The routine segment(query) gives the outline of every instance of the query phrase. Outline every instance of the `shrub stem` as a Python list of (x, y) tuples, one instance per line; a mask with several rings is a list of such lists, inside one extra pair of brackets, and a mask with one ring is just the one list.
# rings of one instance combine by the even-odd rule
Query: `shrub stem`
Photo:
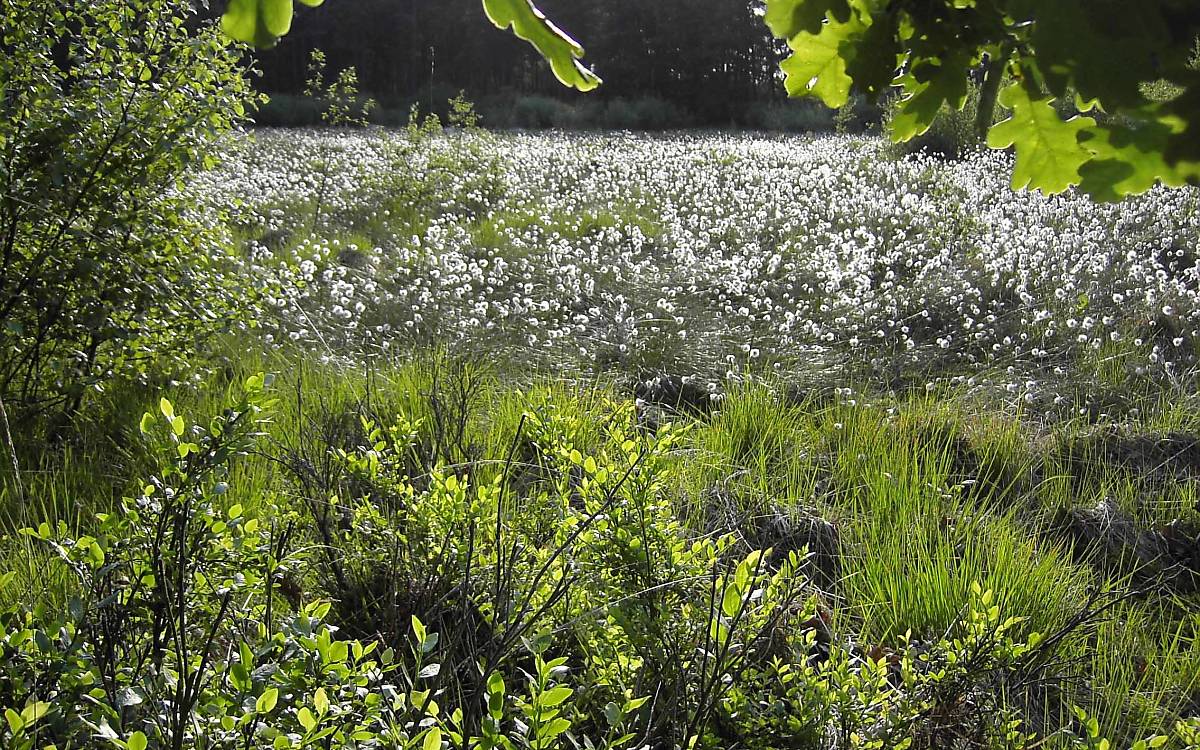
[(12, 437), (9, 420), (3, 397), (0, 395), (0, 427), (3, 431), (4, 442), (9, 454), (13, 472), (13, 477), (17, 494), (21, 519), (25, 519), (26, 501), (15, 444)]

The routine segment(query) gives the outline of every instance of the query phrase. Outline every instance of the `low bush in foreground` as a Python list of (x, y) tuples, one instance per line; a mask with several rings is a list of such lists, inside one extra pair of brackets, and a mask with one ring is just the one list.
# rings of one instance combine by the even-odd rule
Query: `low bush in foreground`
[[(707, 417), (682, 417), (645, 387), (637, 404), (604, 387), (580, 391), (559, 380), (512, 391), (477, 367), (437, 358), (363, 379), (319, 367), (275, 387), (261, 375), (233, 388), (225, 406), (204, 391), (161, 400), (134, 431), (148, 478), (94, 518), (67, 508), (31, 511), (29, 528), (5, 539), (10, 569), (0, 580), (0, 693), (5, 747), (464, 747), (494, 748), (1103, 747), (1195, 747), (1200, 658), (1191, 590), (1167, 574), (1133, 580), (1083, 543), (1062, 542), (1052, 503), (1086, 504), (1086, 489), (1065, 490), (1046, 474), (1056, 454), (1037, 457), (1012, 427), (967, 428), (936, 403), (795, 402), (760, 385), (732, 393)], [(1186, 495), (1172, 506), (1186, 519)], [(217, 414), (193, 424), (189, 412)]]
[[(0, 7), (2, 97), (0, 103), (0, 243), (4, 248), (0, 276), (0, 394), (16, 422), (48, 415), (54, 432), (61, 434), (74, 418), (89, 391), (115, 377), (146, 377), (189, 360), (212, 330), (237, 324), (247, 295), (235, 271), (237, 263), (215, 226), (226, 213), (219, 208), (198, 217), (177, 189), (192, 168), (211, 161), (215, 138), (231, 129), (255, 98), (244, 79), (240, 55), (211, 22), (199, 22), (196, 4), (182, 0), (105, 0), (66, 3), (14, 0)], [(114, 31), (133, 24), (145, 31), (114, 43)]]

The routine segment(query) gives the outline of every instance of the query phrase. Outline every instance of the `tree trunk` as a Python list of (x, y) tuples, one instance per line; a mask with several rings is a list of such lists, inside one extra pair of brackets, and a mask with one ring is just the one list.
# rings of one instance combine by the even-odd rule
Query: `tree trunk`
[(985, 141), (994, 119), (999, 90), (1011, 53), (1010, 49), (1005, 48), (999, 55), (990, 59), (986, 67), (985, 76), (976, 115), (975, 126), (975, 131), (980, 141)]

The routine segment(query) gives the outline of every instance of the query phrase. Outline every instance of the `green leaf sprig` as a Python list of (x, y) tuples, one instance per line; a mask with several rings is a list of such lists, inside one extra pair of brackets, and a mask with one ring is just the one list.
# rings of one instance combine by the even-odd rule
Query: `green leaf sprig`
[[(774, 36), (787, 41), (792, 54), (781, 64), (790, 96), (814, 96), (833, 109), (847, 104), (853, 90), (875, 99), (894, 86), (901, 96), (889, 135), (898, 143), (927, 132), (941, 108), (964, 109), (971, 75), (982, 77), (981, 112), (975, 126), (991, 147), (1016, 150), (1012, 186), (1058, 194), (1075, 185), (1098, 200), (1114, 200), (1145, 191), (1157, 183), (1174, 186), (1200, 183), (1200, 71), (1195, 44), (1200, 35), (1200, 5), (1174, 0), (1148, 0), (1134, 4), (1120, 0), (889, 0), (767, 0), (764, 20)], [(1006, 121), (992, 125), (992, 109), (996, 101), (1011, 113)]]

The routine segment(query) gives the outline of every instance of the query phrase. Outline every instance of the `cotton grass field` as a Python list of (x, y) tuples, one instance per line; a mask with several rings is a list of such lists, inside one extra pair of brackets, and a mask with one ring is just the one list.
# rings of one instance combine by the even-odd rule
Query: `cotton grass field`
[(1081, 196), (1049, 198), (1009, 190), (1007, 157), (985, 153), (953, 164), (927, 157), (891, 158), (884, 143), (842, 137), (490, 135), (449, 136), (414, 147), (401, 135), (261, 131), (232, 148), (231, 159), (196, 185), (203, 198), (223, 206), (241, 202), (236, 223), (264, 277), (279, 279), (282, 291), (267, 301), (277, 310), (276, 341), (296, 340), (334, 355), (384, 352), (429, 345), (488, 350), (504, 360), (581, 374), (610, 371), (693, 376), (711, 387), (748, 375), (774, 374), (795, 382), (837, 387), (865, 385), (903, 391), (938, 386), (996, 390), (1040, 413), (1070, 416), (1078, 396), (1119, 397), (1140, 388), (1187, 382), (1198, 353), (1200, 198), (1195, 191), (1160, 189), (1122, 204), (1098, 205)]
[[(231, 253), (220, 263), (227, 282), (247, 289), (247, 319), (219, 336), (208, 365), (99, 392), (66, 462), (29, 475), (24, 513), (45, 531), (5, 537), (11, 571), (3, 597), (68, 607), (91, 548), (108, 523), (91, 517), (121, 502), (154, 519), (174, 486), (198, 476), (196, 548), (215, 550), (195, 593), (239, 606), (238, 628), (283, 620), (275, 645), (223, 656), (204, 715), (257, 717), (195, 724), (196, 747), (299, 746), (320, 727), (339, 727), (347, 747), (445, 747), (486, 709), (514, 748), (1194, 748), (1200, 745), (1200, 262), (1200, 191), (1159, 189), (1116, 205), (1011, 191), (1009, 156), (982, 152), (959, 161), (903, 156), (875, 137), (498, 133), (428, 127), (399, 131), (254, 131), (225, 141), (219, 164), (179, 186), (197, 218), (216, 225)], [(262, 409), (252, 442), (224, 448), (238, 416)], [(154, 534), (138, 530), (106, 554), (152, 555)], [(306, 699), (318, 684), (335, 709)], [(331, 658), (330, 639), (350, 642)]]

